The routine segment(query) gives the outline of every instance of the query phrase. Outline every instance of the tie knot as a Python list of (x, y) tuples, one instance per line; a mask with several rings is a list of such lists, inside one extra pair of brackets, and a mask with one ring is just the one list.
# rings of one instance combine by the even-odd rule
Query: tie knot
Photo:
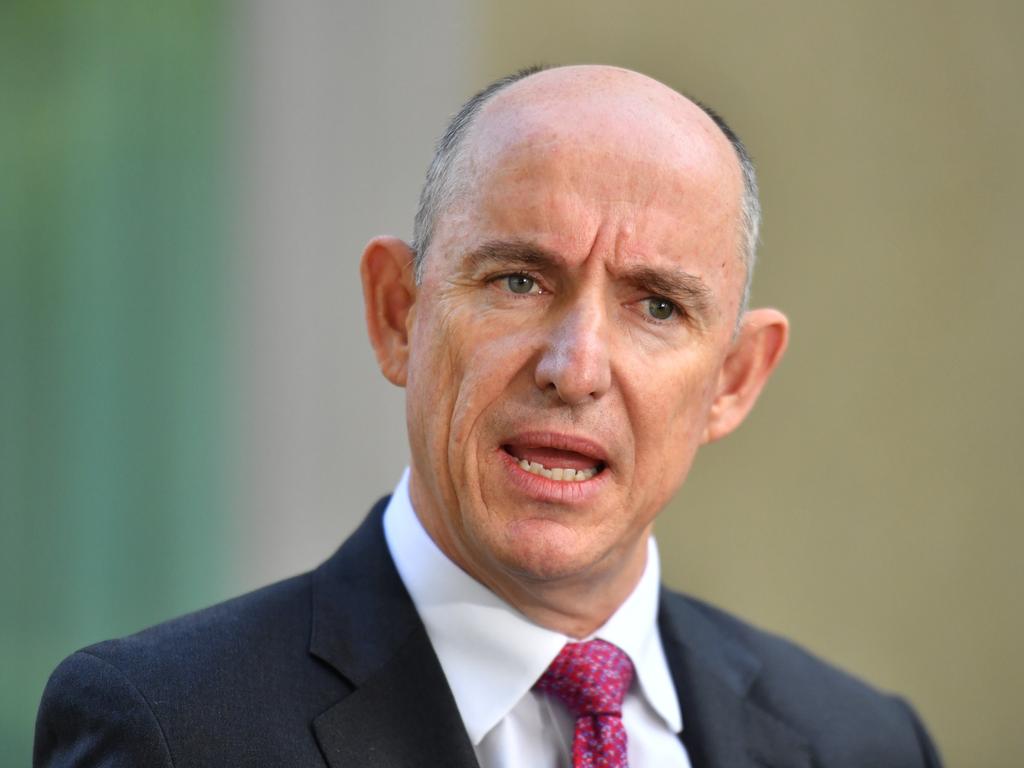
[(574, 716), (607, 714), (612, 715), (621, 715), (622, 702), (633, 678), (633, 665), (628, 655), (616, 646), (603, 640), (593, 640), (583, 643), (567, 643), (535, 685), (537, 690), (554, 696), (564, 703)]

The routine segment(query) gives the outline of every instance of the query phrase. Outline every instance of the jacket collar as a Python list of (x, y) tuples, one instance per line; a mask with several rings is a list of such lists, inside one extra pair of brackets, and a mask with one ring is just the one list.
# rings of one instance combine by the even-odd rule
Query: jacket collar
[(731, 768), (811, 768), (810, 747), (802, 736), (758, 704), (752, 693), (761, 669), (760, 661), (730, 633), (710, 618), (705, 608), (695, 601), (663, 590), (659, 615), (659, 627), (683, 715), (684, 728), (681, 735), (694, 767), (727, 766)]
[(328, 765), (336, 768), (353, 764), (373, 768), (401, 768), (428, 765), (476, 768), (477, 761), (448, 686), (424, 627), (394, 566), (382, 532), (382, 517), (388, 499), (379, 501), (359, 529), (312, 576), (312, 628), (309, 652), (337, 670), (355, 690), (314, 720), (314, 729)]

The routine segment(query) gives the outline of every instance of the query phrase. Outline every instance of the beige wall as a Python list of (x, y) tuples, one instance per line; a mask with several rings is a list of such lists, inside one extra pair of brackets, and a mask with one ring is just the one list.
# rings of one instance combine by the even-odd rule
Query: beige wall
[(660, 520), (659, 535), (669, 583), (708, 598), (799, 641), (882, 686), (906, 693), (922, 711), (950, 764), (975, 767), (1024, 765), (1024, 747), (1018, 702), (1024, 683), (1022, 585), (1022, 348), (1024, 260), (1018, 238), (1024, 169), (1023, 5), (1007, 3), (713, 3), (521, 0), (489, 5), (486, 58), (480, 80), (529, 63), (609, 62), (640, 69), (713, 104), (735, 124), (760, 165), (766, 220), (755, 301), (787, 310), (794, 326), (791, 350), (752, 418), (738, 434), (702, 453), (685, 488)]

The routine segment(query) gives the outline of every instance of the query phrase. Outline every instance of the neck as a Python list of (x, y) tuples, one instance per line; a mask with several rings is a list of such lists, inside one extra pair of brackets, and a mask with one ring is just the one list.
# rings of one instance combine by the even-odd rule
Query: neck
[(646, 545), (641, 558), (625, 570), (619, 570), (613, 574), (585, 574), (553, 580), (511, 579), (489, 583), (475, 574), (469, 573), (536, 624), (576, 639), (586, 638), (602, 627), (629, 597), (641, 579), (646, 565)]

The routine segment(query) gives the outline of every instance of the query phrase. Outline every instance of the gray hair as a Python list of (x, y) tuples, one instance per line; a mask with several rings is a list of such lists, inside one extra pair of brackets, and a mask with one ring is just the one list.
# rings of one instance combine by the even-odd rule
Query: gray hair
[(745, 283), (739, 313), (741, 318), (748, 307), (757, 255), (761, 218), (761, 209), (756, 171), (753, 161), (741, 139), (718, 112), (698, 100), (692, 100), (713, 121), (730, 142), (738, 159), (743, 180), (743, 192), (741, 198), (741, 255), (746, 271)]
[[(412, 248), (414, 255), (414, 269), (417, 282), (421, 279), (425, 257), (430, 245), (439, 216), (453, 202), (458, 190), (456, 169), (463, 154), (466, 136), (480, 111), (495, 95), (517, 82), (548, 68), (542, 64), (523, 69), (494, 81), (475, 94), (462, 106), (449, 123), (437, 146), (422, 187), (414, 223)], [(693, 101), (715, 123), (732, 145), (739, 163), (743, 179), (743, 191), (741, 199), (741, 257), (746, 270), (746, 279), (739, 312), (741, 318), (748, 306), (756, 257), (761, 217), (758, 185), (754, 164), (744, 144), (724, 119), (713, 109), (699, 101)]]

